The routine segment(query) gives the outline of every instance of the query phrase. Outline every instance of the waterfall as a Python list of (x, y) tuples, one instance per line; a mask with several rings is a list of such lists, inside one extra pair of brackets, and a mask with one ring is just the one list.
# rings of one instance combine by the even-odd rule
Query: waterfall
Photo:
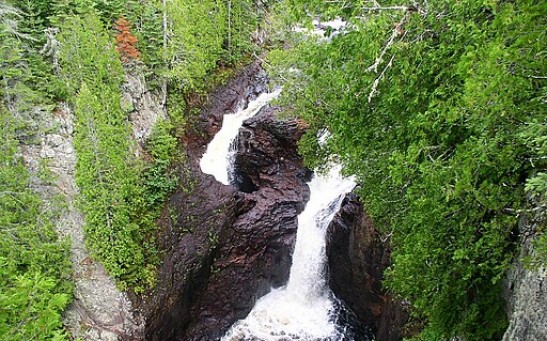
[[(335, 305), (332, 294), (326, 283), (326, 229), (339, 209), (345, 195), (355, 187), (354, 180), (341, 175), (341, 164), (331, 164), (327, 172), (315, 174), (308, 184), (310, 188), (310, 198), (304, 210), (298, 217), (298, 229), (289, 280), (286, 286), (272, 291), (258, 300), (252, 310), (246, 318), (235, 323), (222, 339), (222, 341), (261, 340), (268, 341), (284, 341), (293, 340), (308, 341), (344, 339), (337, 331)], [(264, 93), (248, 104), (247, 108), (224, 116), (222, 127), (210, 143), (200, 162), (200, 166), (203, 172), (212, 175), (221, 183), (228, 185), (233, 171), (233, 156), (235, 152), (232, 145), (243, 122), (257, 114), (263, 107), (280, 94), (280, 89), (271, 93)], [(328, 138), (328, 132), (319, 139), (323, 145)]]
[(238, 132), (244, 121), (256, 115), (260, 110), (264, 106), (281, 94), (281, 88), (271, 93), (262, 93), (257, 98), (250, 102), (246, 108), (238, 111), (236, 113), (224, 115), (222, 126), (220, 130), (209, 144), (205, 153), (200, 160), (200, 168), (204, 173), (213, 175), (216, 180), (226, 185), (230, 185), (230, 178), (233, 167), (232, 157), (235, 152), (231, 147), (233, 142), (237, 136)]
[(268, 341), (305, 340), (333, 340), (337, 337), (336, 326), (334, 319), (334, 303), (326, 282), (326, 243), (325, 234), (328, 226), (339, 209), (345, 194), (352, 190), (355, 185), (353, 179), (343, 177), (340, 173), (341, 165), (332, 165), (327, 173), (316, 174), (309, 184), (311, 192), (309, 201), (304, 210), (298, 217), (298, 231), (288, 285), (279, 289), (273, 289), (270, 293), (259, 299), (252, 310), (246, 318), (235, 323), (221, 341), (260, 340)]

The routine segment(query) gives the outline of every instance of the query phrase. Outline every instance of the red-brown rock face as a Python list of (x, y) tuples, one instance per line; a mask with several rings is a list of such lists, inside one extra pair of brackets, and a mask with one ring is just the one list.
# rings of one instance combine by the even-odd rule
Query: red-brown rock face
[(383, 271), (390, 265), (390, 254), (388, 242), (382, 241), (371, 220), (363, 210), (362, 206), (355, 195), (350, 194), (345, 199), (340, 210), (329, 227), (327, 234), (327, 253), (329, 268), (329, 284), (335, 295), (345, 303), (355, 314), (361, 322), (372, 328), (378, 341), (402, 340), (402, 329), (408, 318), (408, 312), (401, 302), (396, 301), (383, 291), (381, 285), (383, 277)]

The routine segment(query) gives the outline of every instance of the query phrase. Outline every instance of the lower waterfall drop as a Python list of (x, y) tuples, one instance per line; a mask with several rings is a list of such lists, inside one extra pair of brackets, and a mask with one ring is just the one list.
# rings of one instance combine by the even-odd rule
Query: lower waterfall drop
[(343, 336), (338, 335), (335, 320), (335, 302), (326, 282), (326, 229), (338, 211), (344, 198), (356, 185), (353, 179), (341, 176), (341, 165), (332, 165), (326, 174), (317, 173), (309, 183), (311, 194), (305, 209), (298, 217), (298, 230), (289, 280), (285, 287), (273, 290), (258, 300), (252, 310), (246, 318), (236, 322), (221, 340), (226, 341), (258, 340), (271, 341), (281, 341), (298, 340), (302, 341), (331, 340), (344, 340)]

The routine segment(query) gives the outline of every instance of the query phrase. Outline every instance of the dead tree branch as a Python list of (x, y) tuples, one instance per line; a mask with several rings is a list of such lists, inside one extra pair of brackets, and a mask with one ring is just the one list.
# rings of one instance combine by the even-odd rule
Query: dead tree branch
[(383, 48), (380, 54), (372, 65), (365, 70), (367, 72), (371, 72), (378, 73), (377, 69), (379, 65), (383, 62), (383, 59), (385, 55), (395, 42), (395, 40), (399, 37), (403, 38), (405, 36), (406, 32), (403, 27), (408, 19), (410, 12), (406, 12), (404, 16), (401, 19), (395, 26), (390, 37)]
[(379, 76), (377, 77), (373, 83), (371, 90), (368, 96), (368, 103), (370, 103), (373, 97), (378, 93), (377, 88), (381, 79), (383, 78), (388, 68), (390, 68), (395, 57), (395, 55), (393, 55)]

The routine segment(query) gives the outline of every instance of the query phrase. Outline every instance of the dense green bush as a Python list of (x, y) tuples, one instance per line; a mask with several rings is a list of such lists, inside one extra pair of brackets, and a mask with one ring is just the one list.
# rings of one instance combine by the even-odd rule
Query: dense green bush
[(253, 1), (246, 0), (228, 1), (209, 0), (205, 1), (176, 0), (167, 2), (167, 9), (170, 21), (166, 54), (166, 61), (169, 66), (168, 77), (174, 82), (182, 82), (181, 88), (185, 91), (203, 90), (205, 83), (205, 77), (211, 74), (219, 64), (230, 64), (238, 61), (244, 55), (252, 51), (251, 35), (257, 27), (261, 15), (254, 7)]
[(2, 141), (0, 145), (0, 340), (33, 340), (42, 339), (65, 340), (61, 314), (71, 300), (72, 286), (69, 280), (70, 276), (69, 245), (59, 241), (51, 223), (54, 213), (43, 206), (40, 196), (29, 187), (29, 175), (18, 153), (18, 141), (16, 137), (16, 130), (21, 127), (1, 105), (0, 108), (0, 137)]
[(173, 191), (176, 187), (178, 183), (178, 179), (172, 170), (172, 162), (174, 159), (177, 146), (177, 139), (170, 134), (174, 126), (168, 121), (164, 120), (156, 123), (147, 144), (147, 150), (153, 160), (145, 169), (144, 174), (146, 193), (145, 198), (149, 207), (154, 208), (162, 205), (166, 195)]
[[(500, 281), (513, 254), (518, 212), (527, 213), (526, 189), (545, 194), (545, 171), (547, 167), (545, 136), (547, 117), (545, 109), (547, 65), (545, 58), (546, 36), (546, 7), (534, 1), (505, 2), (497, 1), (439, 1), (429, 1), (425, 7), (400, 7), (366, 10), (372, 2), (354, 3), (288, 1), (282, 9), (292, 8), (288, 22), (322, 16), (326, 19), (342, 16), (352, 25), (347, 32), (334, 37), (330, 43), (299, 37), (290, 42), (297, 47), (290, 51), (273, 51), (270, 58), (289, 85), (285, 92), (286, 103), (313, 128), (300, 144), (310, 166), (319, 166), (330, 153), (338, 154), (345, 163), (346, 171), (357, 175), (362, 185), (358, 191), (367, 209), (383, 232), (392, 235), (393, 264), (387, 273), (387, 286), (410, 302), (427, 322), (423, 337), (427, 339), (447, 339), (458, 335), (470, 340), (498, 340), (506, 327)], [(317, 145), (315, 133), (321, 128), (328, 128), (333, 135), (324, 149)], [(384, 7), (402, 5), (396, 1), (382, 1)]]

